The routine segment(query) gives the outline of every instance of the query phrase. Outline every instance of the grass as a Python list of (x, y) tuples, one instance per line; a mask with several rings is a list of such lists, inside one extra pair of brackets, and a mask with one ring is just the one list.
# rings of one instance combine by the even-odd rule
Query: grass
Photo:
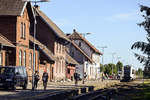
[(138, 89), (137, 88), (136, 93), (131, 94), (132, 98), (132, 100), (150, 100), (150, 79), (148, 80), (144, 80), (144, 84), (142, 84), (140, 85), (140, 89)]

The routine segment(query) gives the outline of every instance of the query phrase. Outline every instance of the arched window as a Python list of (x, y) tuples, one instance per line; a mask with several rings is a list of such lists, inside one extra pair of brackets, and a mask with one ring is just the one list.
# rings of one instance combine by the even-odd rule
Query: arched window
[(0, 56), (0, 64), (2, 67), (3, 63), (3, 56), (1, 51)]
[(26, 51), (24, 51), (24, 55), (23, 58), (24, 62), (24, 66), (26, 66)]
[(79, 47), (81, 47), (81, 42), (79, 42)]
[(29, 60), (29, 67), (31, 70), (32, 66), (32, 53), (30, 51)]
[(23, 65), (22, 64), (22, 51), (20, 49), (19, 54), (19, 66)]
[(21, 33), (21, 37), (22, 39), (24, 35), (23, 26), (23, 22), (21, 22), (21, 26), (20, 29)]
[(25, 40), (26, 34), (26, 24), (24, 22), (24, 32), (23, 37)]

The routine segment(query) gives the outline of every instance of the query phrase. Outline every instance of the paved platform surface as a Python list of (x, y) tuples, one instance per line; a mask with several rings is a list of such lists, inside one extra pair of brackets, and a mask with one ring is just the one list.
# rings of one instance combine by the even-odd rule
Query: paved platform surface
[(32, 87), (31, 83), (28, 84), (28, 86), (27, 90), (22, 90), (22, 88), (18, 88), (14, 91), (12, 90), (8, 90), (0, 89), (0, 100), (35, 100), (39, 98), (44, 98), (45, 96), (57, 94), (65, 91), (69, 91), (74, 89), (86, 86), (93, 86), (96, 88), (94, 89), (103, 88), (110, 85), (119, 83), (119, 81), (117, 80), (106, 80), (102, 82), (103, 81), (97, 80), (99, 81), (89, 81), (84, 83), (86, 84), (82, 84), (82, 81), (79, 82), (77, 87), (74, 84), (74, 82), (48, 82), (47, 90), (43, 90), (43, 87), (42, 82), (39, 82), (38, 87), (35, 91), (31, 91)]

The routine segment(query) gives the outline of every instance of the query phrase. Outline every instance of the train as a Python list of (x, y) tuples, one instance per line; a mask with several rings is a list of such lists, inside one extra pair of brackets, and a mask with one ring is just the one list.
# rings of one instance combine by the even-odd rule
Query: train
[(127, 82), (134, 80), (136, 77), (136, 72), (134, 68), (133, 67), (129, 65), (125, 65), (122, 70), (122, 77), (121, 81), (124, 82), (124, 81)]

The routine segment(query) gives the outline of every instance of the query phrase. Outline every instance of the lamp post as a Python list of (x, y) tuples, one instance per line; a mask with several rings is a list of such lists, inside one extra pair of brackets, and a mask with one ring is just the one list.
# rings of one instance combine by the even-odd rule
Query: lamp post
[(89, 35), (93, 33), (79, 33), (84, 36), (84, 39), (86, 35)]
[[(85, 64), (84, 62), (83, 71), (83, 79), (82, 84), (86, 83), (85, 82), (84, 79), (85, 81), (85, 73), (84, 72), (85, 70), (84, 66), (85, 68)], [(79, 34), (83, 35), (84, 39), (86, 35), (90, 35), (92, 33), (81, 33)]]
[(104, 65), (104, 49), (108, 47), (106, 46), (99, 47), (98, 45), (98, 48), (102, 48), (102, 54), (103, 52), (102, 59), (102, 65)]
[(113, 74), (113, 63), (114, 55), (117, 53), (113, 52), (115, 53), (112, 53), (112, 76)]
[[(85, 72), (84, 74), (85, 68), (87, 64), (84, 63), (83, 70), (83, 79), (82, 84), (86, 83), (85, 82)], [(86, 35), (90, 35), (92, 33), (79, 33), (84, 36), (84, 39)], [(86, 74), (87, 74), (87, 73), (86, 72)]]
[(29, 0), (24, 0), (22, 1), (34, 3), (34, 7), (33, 11), (34, 17), (34, 34), (33, 47), (34, 45), (33, 49), (34, 47), (33, 52), (33, 63), (32, 76), (32, 90), (34, 90), (35, 89), (34, 84), (35, 79), (34, 79), (35, 65), (35, 45), (36, 31), (36, 27), (37, 23), (36, 16), (36, 10), (38, 6), (37, 7), (37, 3), (44, 2), (48, 2), (51, 0), (33, 0), (35, 1)]

